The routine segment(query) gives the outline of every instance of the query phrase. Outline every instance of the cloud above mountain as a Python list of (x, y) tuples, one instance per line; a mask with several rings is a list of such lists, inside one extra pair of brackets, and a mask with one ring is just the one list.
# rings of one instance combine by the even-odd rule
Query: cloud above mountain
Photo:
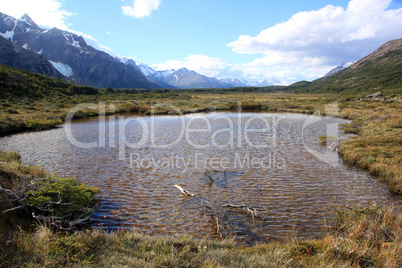
[(55, 27), (64, 30), (68, 30), (68, 25), (65, 21), (74, 14), (63, 9), (62, 1), (56, 0), (13, 0), (11, 1), (2, 1), (1, 6), (1, 12), (16, 18), (20, 18), (26, 13), (40, 26), (43, 28), (51, 28)]
[(151, 67), (157, 70), (164, 70), (173, 69), (177, 70), (181, 68), (187, 68), (195, 71), (209, 77), (214, 77), (219, 76), (223, 69), (230, 67), (230, 65), (222, 60), (218, 58), (211, 57), (204, 55), (190, 55), (183, 60), (169, 60), (163, 63), (154, 64)]
[(63, 0), (15, 0), (11, 1), (3, 1), (0, 11), (15, 18), (19, 18), (26, 14), (28, 14), (41, 28), (48, 29), (55, 27), (62, 30), (71, 32), (83, 37), (87, 43), (95, 48), (109, 53), (113, 53), (112, 49), (106, 46), (99, 44), (97, 39), (88, 34), (70, 29), (71, 25), (67, 22), (68, 18), (76, 14), (69, 12), (63, 8)]
[(263, 30), (257, 36), (242, 35), (236, 40), (227, 45), (234, 52), (240, 54), (254, 54), (262, 56), (250, 62), (242, 64), (231, 64), (222, 59), (203, 55), (190, 55), (182, 60), (172, 60), (152, 65), (155, 69), (176, 69), (184, 67), (194, 70), (206, 76), (214, 76), (219, 78), (238, 77), (256, 79), (262, 79), (266, 77), (286, 77), (288, 81), (293, 82), (301, 80), (313, 80), (324, 75), (335, 66), (364, 57), (389, 40), (398, 38), (402, 36), (402, 9), (389, 9), (391, 0), (351, 0), (346, 8), (339, 6), (329, 5), (317, 10), (299, 12), (295, 14), (288, 20)]
[(122, 10), (125, 16), (131, 16), (137, 18), (141, 18), (145, 17), (150, 16), (153, 11), (158, 9), (161, 0), (134, 0), (133, 4), (129, 6), (122, 6)]
[[(196, 72), (208, 77), (214, 77), (220, 79), (227, 79), (231, 78), (244, 79), (250, 81), (260, 80), (272, 78), (280, 78), (285, 83), (289, 80), (281, 73), (273, 74), (270, 70), (258, 68), (256, 68), (250, 64), (230, 64), (219, 58), (214, 57), (210, 57), (206, 55), (190, 55), (182, 60), (169, 60), (162, 63), (154, 64), (150, 66), (156, 70), (168, 70), (172, 69), (177, 70), (181, 68), (185, 68), (196, 71)], [(286, 73), (288, 77), (291, 74)]]
[(402, 36), (402, 9), (388, 10), (391, 0), (351, 0), (346, 9), (339, 6), (328, 5), (318, 10), (300, 12), (294, 15), (287, 21), (261, 31), (257, 36), (242, 35), (235, 41), (228, 44), (234, 52), (242, 54), (261, 54), (265, 56), (248, 64), (248, 67), (262, 68), (269, 67), (275, 72), (285, 72), (292, 69), (294, 74), (305, 74), (310, 73), (312, 78), (323, 74), (331, 66), (363, 57), (385, 42)]

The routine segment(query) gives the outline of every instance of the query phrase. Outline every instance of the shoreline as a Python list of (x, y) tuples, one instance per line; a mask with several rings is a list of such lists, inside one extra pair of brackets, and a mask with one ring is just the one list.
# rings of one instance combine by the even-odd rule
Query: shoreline
[[(348, 111), (344, 112), (343, 105), (347, 105), (351, 102), (339, 102), (340, 108), (339, 114), (335, 116), (329, 112), (328, 116), (325, 112), (325, 104), (329, 104), (330, 100), (325, 100), (322, 105), (314, 103), (314, 99), (321, 96), (316, 94), (309, 95), (285, 93), (282, 95), (292, 99), (294, 96), (302, 99), (308, 103), (301, 109), (294, 108), (292, 102), (283, 97), (280, 97), (275, 93), (265, 95), (273, 97), (272, 101), (264, 102), (262, 100), (250, 102), (253, 96), (262, 96), (263, 93), (253, 93), (248, 96), (245, 94), (240, 94), (245, 99), (241, 100), (248, 109), (244, 109), (244, 111), (255, 112), (308, 114), (319, 116), (326, 116), (350, 120), (353, 121), (348, 125), (344, 126), (342, 130), (346, 133), (358, 134), (357, 136), (344, 142), (339, 148), (339, 154), (344, 162), (350, 165), (366, 170), (377, 179), (389, 181), (390, 192), (402, 195), (402, 172), (398, 166), (383, 160), (384, 158), (379, 159), (379, 163), (372, 159), (371, 155), (376, 152), (360, 153), (356, 154), (360, 149), (360, 141), (353, 144), (354, 140), (365, 139), (362, 136), (361, 129), (365, 128), (370, 122), (361, 118), (371, 114), (358, 114)], [(66, 116), (59, 116), (57, 121), (51, 120), (46, 123), (32, 123), (28, 121), (18, 124), (1, 133), (0, 137), (8, 136), (26, 132), (48, 130), (53, 128), (62, 127)], [(151, 106), (144, 104), (132, 104), (125, 102), (124, 105), (113, 111), (105, 110), (104, 115), (108, 116), (113, 115), (131, 115), (149, 116), (151, 112)], [(230, 99), (223, 104), (212, 106), (204, 106), (204, 108), (192, 109), (188, 103), (187, 106), (179, 107), (181, 114), (207, 113), (216, 111), (223, 112), (238, 112), (237, 105), (236, 107)], [(84, 109), (74, 115), (73, 122), (82, 119), (88, 119), (103, 116), (100, 112), (92, 109)], [(154, 115), (181, 115), (178, 113), (172, 113), (171, 109), (163, 108), (155, 112)], [(370, 103), (386, 105), (393, 105), (386, 103), (371, 101), (364, 102), (360, 101), (358, 104), (372, 105)], [(398, 123), (392, 127), (396, 129), (400, 128), (401, 121), (402, 115), (397, 115), (396, 119)], [(380, 145), (377, 150), (382, 150), (386, 156), (388, 144)], [(156, 104), (160, 106), (167, 105), (171, 105), (169, 101), (162, 101)], [(276, 100), (279, 102), (274, 105), (271, 103)], [(388, 166), (393, 166), (392, 170), (388, 170)], [(216, 99), (212, 95), (210, 99)], [(195, 103), (191, 99), (189, 103)], [(370, 144), (370, 141), (363, 141)], [(399, 155), (397, 150), (394, 152)], [(315, 107), (313, 110), (309, 107)], [(378, 116), (381, 122), (381, 116)], [(368, 149), (371, 145), (366, 146)]]

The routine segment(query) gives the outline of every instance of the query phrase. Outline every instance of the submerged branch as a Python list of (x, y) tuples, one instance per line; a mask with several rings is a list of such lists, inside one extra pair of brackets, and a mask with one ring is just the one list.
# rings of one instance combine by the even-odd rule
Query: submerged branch
[(193, 197), (196, 195), (194, 194), (193, 194), (184, 189), (180, 186), (178, 185), (173, 185), (180, 190), (183, 194), (183, 195)]
[(233, 230), (232, 223), (229, 219), (227, 210), (222, 208), (227, 208), (240, 209), (245, 211), (251, 214), (254, 222), (254, 217), (261, 217), (260, 212), (256, 208), (250, 207), (244, 204), (239, 204), (241, 205), (227, 203), (222, 205), (216, 204), (216, 203), (195, 195), (178, 185), (173, 185), (180, 190), (183, 195), (196, 198), (203, 203), (201, 208), (204, 208), (204, 213), (212, 217), (216, 227), (216, 231), (222, 238), (224, 233), (222, 233), (225, 229), (229, 231)]
[(223, 207), (234, 208), (243, 209), (250, 213), (254, 219), (255, 216), (258, 216), (259, 213), (255, 208), (249, 207), (243, 204), (242, 205), (226, 204), (221, 206)]

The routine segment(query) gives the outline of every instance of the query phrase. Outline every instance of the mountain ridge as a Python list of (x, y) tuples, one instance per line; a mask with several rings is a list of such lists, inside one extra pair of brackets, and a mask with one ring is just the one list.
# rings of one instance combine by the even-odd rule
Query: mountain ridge
[(174, 72), (178, 72), (180, 70), (152, 71), (147, 71), (143, 68), (139, 68), (133, 60), (122, 58), (112, 56), (102, 51), (97, 50), (87, 44), (82, 36), (55, 28), (47, 29), (42, 29), (25, 13), (19, 20), (0, 12), (0, 34), (12, 42), (26, 49), (32, 50), (48, 59), (53, 66), (66, 77), (67, 80), (77, 84), (93, 86), (99, 88), (111, 87), (118, 88), (212, 88), (245, 87), (250, 86), (263, 87), (271, 85), (284, 85), (276, 78), (268, 78), (262, 81), (254, 81), (250, 82), (243, 79), (219, 79), (212, 77), (208, 77), (190, 70), (185, 75), (181, 72), (176, 76), (180, 78), (178, 82), (172, 78), (167, 79), (166, 77)]
[[(149, 66), (143, 63), (138, 64), (138, 66), (141, 71), (152, 81), (158, 84), (162, 88), (219, 88), (242, 87), (264, 87), (283, 84), (278, 79), (274, 77), (269, 79), (265, 79), (261, 81), (255, 81), (251, 82), (244, 79), (230, 79), (232, 78), (224, 79), (220, 79), (213, 77), (209, 77), (205, 76), (187, 68), (181, 68), (177, 70), (172, 69), (170, 70), (156, 70)], [(184, 77), (184, 73), (187, 73)]]
[(11, 42), (2, 36), (0, 36), (0, 64), (4, 64), (9, 66), (27, 70), (32, 72), (49, 76), (57, 78), (65, 78), (47, 59), (36, 53), (30, 50), (25, 49)]
[(55, 28), (56, 27), (46, 30), (41, 28), (26, 14), (20, 19), (16, 19), (0, 12), (0, 34), (13, 43), (36, 52), (50, 61), (68, 66), (72, 71), (72, 75), (67, 79), (78, 84), (92, 86), (99, 88), (111, 87), (118, 88), (153, 88), (157, 86), (149, 81), (138, 69), (133, 66), (124, 64), (105, 52), (97, 50), (86, 43), (83, 37), (72, 33)]
[(402, 84), (402, 38), (389, 41), (381, 46), (373, 52), (358, 61), (349, 67), (326, 77), (319, 78), (311, 82), (303, 81), (298, 82), (288, 87), (297, 92), (318, 92), (316, 93), (332, 92), (350, 94), (360, 93), (361, 94), (368, 94), (380, 91), (388, 92), (391, 94), (401, 92)]

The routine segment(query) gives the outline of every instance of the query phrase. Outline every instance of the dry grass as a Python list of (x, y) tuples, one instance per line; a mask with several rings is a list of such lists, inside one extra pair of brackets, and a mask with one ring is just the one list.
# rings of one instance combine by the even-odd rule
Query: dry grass
[(258, 245), (253, 247), (237, 247), (233, 240), (214, 241), (210, 240), (195, 239), (189, 236), (174, 237), (170, 236), (150, 236), (131, 231), (120, 231), (112, 233), (108, 233), (101, 230), (89, 230), (70, 234), (54, 233), (44, 226), (38, 226), (37, 231), (32, 233), (20, 231), (14, 234), (13, 241), (8, 243), (8, 248), (2, 248), (0, 266), (49, 267), (80, 267), (85, 266), (108, 267), (402, 267), (402, 215), (391, 208), (381, 208), (374, 206), (364, 208), (346, 208), (338, 210), (338, 226), (319, 240), (299, 241), (295, 239), (285, 244), (274, 243)]
[(370, 173), (389, 182), (390, 190), (396, 193), (402, 194), (402, 104), (399, 102), (395, 103), (373, 102), (356, 102), (347, 105), (344, 109), (341, 110), (341, 115), (348, 114), (352, 115), (358, 121), (353, 123), (350, 129), (360, 135), (351, 139), (343, 144), (340, 148), (341, 155), (346, 162), (364, 169), (368, 169)]
[[(397, 209), (372, 206), (367, 208), (347, 208), (338, 210), (338, 226), (319, 240), (299, 241), (295, 239), (285, 244), (272, 243), (249, 247), (237, 247), (232, 240), (212, 241), (194, 239), (190, 237), (149, 236), (130, 231), (122, 231), (110, 234), (100, 230), (90, 230), (69, 234), (55, 233), (40, 225), (35, 232), (18, 231), (11, 234), (0, 248), (0, 267), (22, 266), (27, 267), (80, 267), (84, 266), (131, 267), (402, 267), (402, 214)], [(344, 160), (349, 163), (367, 169), (372, 173), (389, 182), (391, 191), (401, 193), (402, 129), (402, 115), (401, 102), (396, 102), (341, 100), (339, 104), (339, 117), (355, 119), (347, 129), (359, 134), (342, 144), (341, 151)], [(176, 99), (166, 98), (136, 100), (136, 106), (145, 107), (157, 103), (164, 109), (174, 105), (186, 112), (199, 110), (228, 109), (239, 102), (250, 103), (249, 107), (276, 112), (299, 112), (311, 114), (326, 110), (325, 106), (337, 100), (337, 95), (323, 95), (272, 93), (241, 93), (219, 94), (191, 94), (191, 98)], [(2, 166), (4, 172), (13, 168), (22, 174), (34, 174), (39, 177), (46, 174), (40, 168), (19, 166), (18, 156), (12, 154), (1, 156), (11, 160), (11, 164)], [(13, 107), (18, 113), (4, 115), (16, 121), (38, 120), (42, 113), (29, 113), (23, 109)], [(132, 104), (132, 99), (107, 102), (116, 105), (118, 109), (127, 107)], [(65, 113), (72, 105), (59, 108), (60, 115)]]

